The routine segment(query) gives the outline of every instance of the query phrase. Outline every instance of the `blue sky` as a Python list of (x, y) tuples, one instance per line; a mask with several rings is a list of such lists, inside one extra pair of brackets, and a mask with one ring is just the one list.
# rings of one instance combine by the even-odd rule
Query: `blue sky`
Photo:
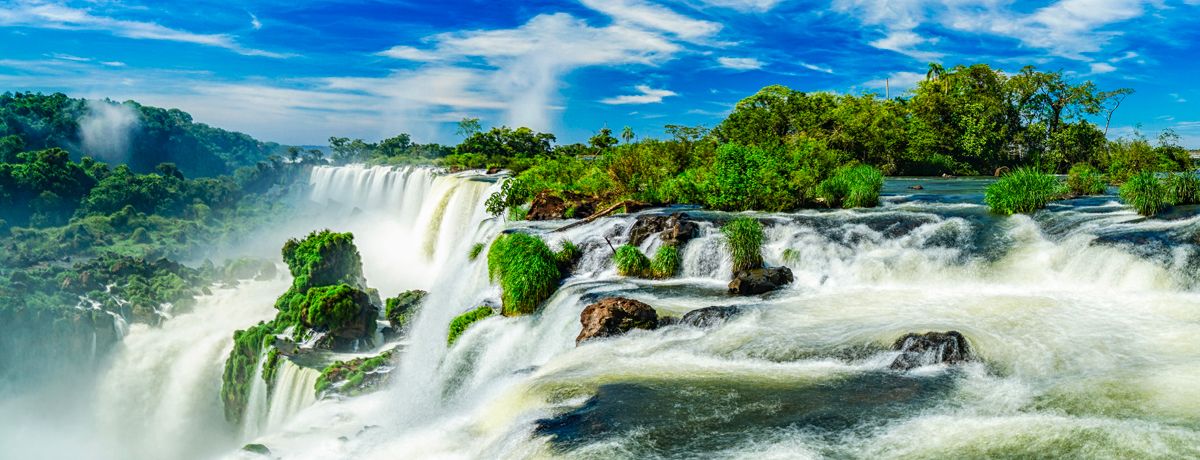
[(932, 60), (947, 64), (986, 62), (1012, 72), (1027, 64), (1068, 73), (1074, 80), (1092, 80), (1105, 89), (1129, 87), (1136, 91), (1114, 115), (1114, 133), (1127, 136), (1138, 125), (1150, 136), (1165, 128), (1174, 128), (1191, 148), (1200, 147), (1200, 0), (1066, 0), (1038, 3), (1013, 1), (835, 0), (831, 2), (760, 0), (396, 1), (212, 1), (166, 2), (99, 0), (56, 3), (0, 0), (0, 91), (62, 91), (76, 97), (127, 99), (189, 111), (199, 121), (284, 143), (323, 144), (331, 134), (376, 140), (406, 131), (420, 141), (456, 142), (453, 122), (466, 116), (481, 118), (485, 125), (523, 125), (557, 133), (561, 142), (581, 141), (606, 124), (616, 130), (628, 125), (641, 135), (659, 136), (665, 123), (714, 126), (742, 98), (768, 84), (783, 84), (803, 91), (883, 92), (883, 80), (890, 79), (893, 94), (912, 86)]

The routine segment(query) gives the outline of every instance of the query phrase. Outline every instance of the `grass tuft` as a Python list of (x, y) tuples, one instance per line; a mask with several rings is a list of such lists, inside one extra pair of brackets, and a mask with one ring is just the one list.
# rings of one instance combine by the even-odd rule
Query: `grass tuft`
[(760, 268), (762, 264), (761, 246), (764, 238), (762, 225), (755, 219), (743, 217), (731, 221), (721, 228), (722, 233), (726, 236), (728, 246), (731, 252), (733, 260), (733, 271), (737, 271)]
[(823, 199), (828, 206), (833, 207), (851, 208), (860, 207), (873, 207), (878, 205), (880, 194), (884, 181), (882, 173), (875, 167), (864, 165), (839, 168), (831, 176), (820, 183), (817, 188), (817, 196)]
[(985, 201), (995, 213), (1009, 215), (1016, 213), (1032, 213), (1043, 208), (1050, 202), (1061, 198), (1066, 192), (1065, 188), (1055, 176), (1041, 172), (1032, 168), (1022, 167), (1014, 170), (986, 188)]
[(485, 247), (484, 243), (476, 243), (472, 245), (468, 252), (468, 260), (472, 261), (476, 260), (479, 255)]
[(626, 244), (617, 249), (613, 256), (613, 259), (619, 275), (624, 276), (644, 278), (650, 277), (651, 271), (651, 261), (642, 253), (638, 247), (632, 245)]
[(494, 311), (491, 307), (484, 305), (455, 317), (450, 323), (447, 340), (447, 345), (452, 345), (458, 338), (463, 333), (474, 323), (494, 315)]
[(650, 270), (653, 277), (659, 279), (671, 278), (678, 272), (681, 264), (681, 258), (677, 247), (673, 245), (665, 244), (659, 247), (651, 263)]
[(1071, 167), (1068, 173), (1067, 184), (1068, 189), (1071, 194), (1077, 196), (1099, 195), (1105, 193), (1107, 187), (1107, 183), (1103, 174), (1094, 167), (1086, 163), (1078, 163)]
[(507, 316), (530, 314), (556, 290), (562, 275), (557, 262), (559, 257), (538, 237), (522, 233), (501, 234), (492, 244), (488, 252), (488, 268), (489, 278), (500, 283), (502, 290), (502, 313)]
[(1153, 172), (1142, 172), (1133, 176), (1119, 188), (1121, 199), (1131, 206), (1140, 214), (1147, 216), (1152, 216), (1165, 209), (1168, 205), (1166, 198), (1166, 189)]
[(1191, 173), (1181, 173), (1167, 176), (1163, 182), (1166, 196), (1165, 197), (1166, 202), (1171, 205), (1184, 205), (1200, 203), (1200, 178)]

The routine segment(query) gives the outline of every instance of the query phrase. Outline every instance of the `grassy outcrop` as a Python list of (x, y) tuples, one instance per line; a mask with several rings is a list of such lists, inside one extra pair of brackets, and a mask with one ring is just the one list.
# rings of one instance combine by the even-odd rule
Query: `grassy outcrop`
[(338, 361), (326, 367), (316, 381), (314, 389), (318, 397), (334, 394), (345, 396), (357, 396), (378, 389), (386, 380), (387, 373), (375, 372), (385, 366), (393, 365), (394, 353), (390, 350), (376, 356), (368, 358), (358, 358), (346, 361)]
[(761, 248), (764, 238), (762, 225), (757, 220), (745, 217), (732, 220), (721, 228), (721, 232), (726, 236), (726, 243), (731, 252), (734, 272), (762, 267), (763, 262)]
[(817, 194), (829, 207), (855, 208), (860, 207), (873, 207), (878, 205), (880, 195), (884, 180), (882, 173), (876, 168), (864, 165), (838, 168), (831, 176), (820, 183), (817, 188)]
[(1022, 167), (1014, 170), (987, 187), (985, 194), (985, 201), (993, 212), (998, 214), (1009, 215), (1017, 213), (1032, 213), (1045, 207), (1049, 202), (1060, 199), (1068, 192), (1063, 185), (1055, 176), (1041, 172), (1033, 168)]
[(294, 280), (293, 286), (297, 292), (305, 292), (309, 287), (347, 284), (361, 288), (364, 284), (363, 280), (361, 256), (353, 242), (353, 235), (349, 233), (336, 233), (329, 230), (314, 231), (302, 240), (290, 239), (284, 245), (282, 251), (283, 259), (287, 264)]
[(633, 277), (651, 279), (663, 279), (672, 277), (676, 274), (681, 263), (678, 249), (675, 245), (664, 244), (659, 247), (653, 259), (648, 258), (635, 246), (627, 244), (617, 249), (613, 259), (619, 275)]
[(559, 267), (559, 256), (554, 252), (537, 236), (521, 233), (501, 234), (492, 244), (488, 252), (488, 273), (491, 280), (500, 284), (502, 289), (502, 314), (512, 316), (533, 313), (557, 288), (563, 274)]
[(494, 311), (492, 307), (484, 305), (455, 317), (449, 324), (447, 339), (447, 344), (452, 345), (458, 338), (463, 333), (474, 323), (494, 315)]
[(385, 301), (385, 316), (393, 328), (398, 330), (406, 328), (415, 317), (418, 309), (423, 299), (427, 296), (428, 292), (421, 290), (409, 290)]
[(234, 346), (225, 364), (222, 382), (221, 397), (224, 404), (224, 412), (226, 420), (232, 423), (240, 423), (248, 402), (252, 379), (256, 377), (255, 372), (264, 347), (268, 346), (273, 336), (275, 325), (271, 323), (261, 323), (248, 329), (236, 331), (233, 336)]
[(1104, 193), (1107, 188), (1107, 183), (1104, 176), (1099, 170), (1087, 163), (1080, 163), (1071, 167), (1068, 173), (1067, 186), (1070, 194), (1077, 196), (1099, 195)]
[(1153, 172), (1143, 172), (1134, 175), (1120, 187), (1120, 198), (1142, 215), (1152, 216), (1160, 212), (1169, 206), (1166, 195), (1166, 189)]

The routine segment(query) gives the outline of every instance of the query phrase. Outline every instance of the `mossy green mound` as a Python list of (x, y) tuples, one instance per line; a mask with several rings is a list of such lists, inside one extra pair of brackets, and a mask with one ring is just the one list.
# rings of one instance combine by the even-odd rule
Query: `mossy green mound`
[(387, 379), (389, 373), (379, 372), (383, 367), (393, 365), (394, 353), (390, 350), (376, 356), (368, 358), (358, 358), (346, 361), (338, 361), (326, 367), (316, 381), (314, 389), (318, 397), (333, 394), (345, 396), (357, 396), (378, 389)]
[(347, 284), (358, 287), (363, 287), (362, 263), (360, 254), (353, 242), (353, 235), (349, 233), (336, 233), (329, 230), (323, 230), (310, 233), (304, 240), (289, 239), (282, 248), (283, 258), (294, 278), (293, 287), (301, 293), (314, 286), (323, 286), (341, 284)]
[(408, 290), (395, 297), (387, 299), (385, 305), (385, 316), (392, 327), (399, 330), (408, 326), (414, 318), (421, 303), (428, 293), (422, 290)]
[(494, 311), (492, 307), (484, 305), (455, 317), (450, 323), (447, 338), (447, 344), (452, 345), (458, 338), (463, 333), (474, 323), (494, 315)]

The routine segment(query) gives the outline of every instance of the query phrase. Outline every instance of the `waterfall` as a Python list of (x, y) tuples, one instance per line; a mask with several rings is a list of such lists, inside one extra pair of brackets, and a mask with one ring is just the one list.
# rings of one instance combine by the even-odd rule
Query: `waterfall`
[(264, 429), (269, 430), (276, 429), (283, 426), (292, 416), (315, 402), (315, 383), (321, 371), (296, 365), (289, 359), (281, 358), (271, 393), (270, 407), (267, 413)]

